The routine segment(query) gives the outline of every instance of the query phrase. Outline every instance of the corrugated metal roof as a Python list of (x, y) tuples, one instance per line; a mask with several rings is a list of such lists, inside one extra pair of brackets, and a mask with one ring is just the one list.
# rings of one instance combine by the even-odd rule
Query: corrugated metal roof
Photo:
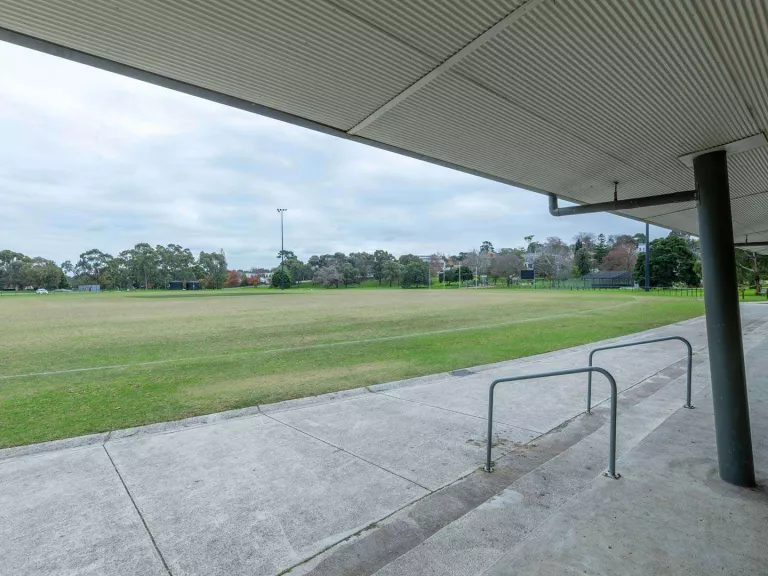
[(406, 47), (403, 43), (325, 2), (305, 2), (298, 0), (264, 0), (257, 2), (238, 0), (210, 2), (190, 0), (159, 2), (144, 0), (117, 3), (104, 0), (50, 0), (38, 3), (9, 0), (0, 4), (0, 22), (2, 26), (78, 50), (198, 86), (255, 102), (341, 129), (349, 128), (439, 63)]
[[(203, 2), (199, 0), (109, 2), (101, 0), (27, 2), (8, 0), (0, 4), (0, 38), (41, 47), (14, 32), (96, 56), (90, 63), (115, 62), (210, 91), (201, 95), (249, 108), (239, 102), (258, 104), (262, 112), (280, 111), (295, 115), (287, 119), (343, 135), (351, 129), (363, 140), (531, 189), (586, 203), (611, 200), (614, 181), (619, 181), (620, 199), (653, 195), (694, 188), (692, 169), (678, 160), (680, 156), (768, 131), (768, 3), (764, 0), (721, 1), (715, 0), (585, 0), (581, 2), (546, 0), (392, 0), (384, 3), (361, 0), (284, 0)], [(768, 229), (768, 149), (762, 148), (728, 158), (735, 235), (757, 235)], [(634, 210), (627, 214), (696, 234), (696, 210), (692, 204)], [(63, 51), (62, 56), (84, 60), (79, 55)], [(241, 99), (235, 103), (216, 95)]]
[(505, 96), (531, 113), (546, 118), (569, 133), (578, 135), (596, 149), (631, 162), (664, 185), (682, 190), (693, 188), (692, 172), (676, 160), (679, 155), (743, 138), (758, 131), (745, 106), (734, 98), (733, 91), (719, 82), (719, 68), (714, 61), (716, 55), (706, 52), (703, 40), (690, 33), (686, 16), (691, 7), (681, 3), (653, 3), (653, 14), (645, 2), (627, 3), (611, 1), (604, 2), (548, 2), (533, 12), (525, 22), (512, 28), (467, 58), (457, 70)]
[(346, 10), (374, 26), (403, 41), (410, 46), (439, 61), (443, 61), (522, 4), (525, 0), (389, 0), (385, 2), (366, 0), (328, 0), (333, 4)]

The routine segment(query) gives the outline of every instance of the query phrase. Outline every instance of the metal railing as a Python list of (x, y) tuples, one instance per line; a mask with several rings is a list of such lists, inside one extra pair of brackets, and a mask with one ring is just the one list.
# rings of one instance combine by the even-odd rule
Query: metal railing
[(493, 472), (492, 461), (493, 417), (494, 391), (497, 384), (505, 382), (509, 382), (584, 373), (598, 372), (604, 375), (609, 382), (611, 389), (610, 434), (608, 470), (603, 475), (616, 479), (621, 476), (615, 473), (616, 450), (616, 426), (617, 404), (617, 386), (614, 377), (606, 370), (600, 367), (591, 366), (580, 368), (503, 378), (495, 380), (491, 383), (489, 390), (488, 431), (486, 462), (484, 469), (487, 473)]
[[(678, 336), (665, 337), (632, 342), (608, 346), (597, 348), (591, 351), (589, 357), (589, 366), (592, 366), (593, 357), (596, 352), (607, 350), (635, 346), (673, 340), (680, 340), (687, 346), (688, 352), (687, 375), (687, 392), (685, 408), (692, 409), (695, 407), (691, 404), (692, 384), (692, 361), (693, 351), (690, 342), (685, 338)], [(587, 413), (591, 415), (591, 399), (592, 377), (592, 372), (589, 372), (588, 378), (587, 395)]]

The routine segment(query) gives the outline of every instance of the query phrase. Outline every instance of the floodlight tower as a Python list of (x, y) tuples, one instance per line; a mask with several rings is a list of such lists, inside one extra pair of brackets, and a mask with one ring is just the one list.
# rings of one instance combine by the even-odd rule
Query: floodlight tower
[(283, 218), (284, 212), (288, 210), (283, 208), (279, 208), (276, 210), (280, 213), (281, 223), (281, 250), (280, 254), (281, 258), (281, 290), (284, 290), (284, 282), (285, 278), (284, 269), (284, 237)]

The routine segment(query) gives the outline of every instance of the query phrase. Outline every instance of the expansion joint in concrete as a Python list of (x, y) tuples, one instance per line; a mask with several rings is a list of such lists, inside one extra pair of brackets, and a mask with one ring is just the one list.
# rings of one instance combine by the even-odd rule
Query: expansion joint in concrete
[(174, 576), (164, 557), (145, 519), (134, 498), (124, 480), (105, 444), (101, 444), (111, 464), (132, 504), (142, 523), (159, 558), (165, 570), (169, 576)]
[(400, 478), (431, 493), (436, 491), (427, 487), (369, 460), (353, 452), (346, 450), (323, 439), (308, 433), (305, 431), (284, 422), (265, 413), (262, 415), (278, 423), (325, 444), (339, 451), (347, 454), (395, 476)]

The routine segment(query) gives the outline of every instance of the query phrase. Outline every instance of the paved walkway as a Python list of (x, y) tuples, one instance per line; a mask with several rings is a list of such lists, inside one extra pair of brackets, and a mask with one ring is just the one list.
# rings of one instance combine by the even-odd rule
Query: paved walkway
[[(435, 518), (451, 509), (454, 518), (465, 514), (454, 486), (505, 481), (504, 473), (489, 475), (475, 472), (483, 463), (488, 383), (499, 376), (582, 366), (595, 344), (470, 370), (467, 376), (445, 374), (212, 416), (0, 452), (0, 574), (202, 575), (273, 575), (297, 565), (296, 573), (316, 569), (333, 554), (368, 533), (402, 513), (432, 501), (432, 526), (421, 539), (444, 532)], [(503, 386), (497, 391), (494, 457), (503, 463), (522, 462), (517, 456), (529, 449), (533, 466), (535, 446), (555, 436), (546, 433), (574, 420), (585, 408), (585, 378), (575, 376)], [(654, 382), (665, 391), (663, 416), (646, 417), (650, 431), (669, 417), (684, 400), (684, 346), (675, 342), (607, 352), (595, 360), (614, 374), (627, 402)], [(705, 324), (701, 318), (611, 341), (682, 334), (700, 351), (706, 347)], [(768, 305), (743, 306), (744, 332), (759, 334), (768, 320)], [(707, 365), (696, 363), (694, 405), (704, 400)], [(608, 385), (596, 376), (592, 402), (604, 402), (608, 396)], [(492, 495), (474, 488), (475, 507)], [(374, 568), (397, 558), (382, 556), (369, 565)], [(407, 559), (406, 550), (394, 547), (390, 555)], [(625, 452), (633, 441), (620, 438), (619, 445)]]

